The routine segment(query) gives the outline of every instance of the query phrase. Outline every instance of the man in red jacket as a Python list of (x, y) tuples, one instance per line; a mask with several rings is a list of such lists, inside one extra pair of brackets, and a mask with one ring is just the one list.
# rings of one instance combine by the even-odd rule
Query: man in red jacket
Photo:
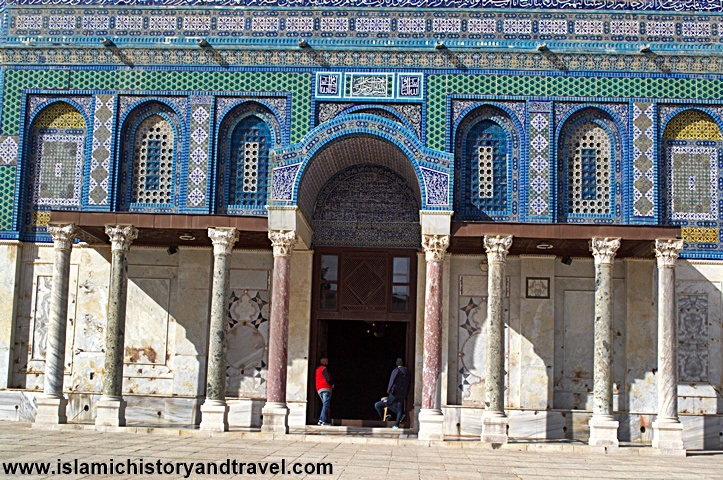
[(320, 359), (319, 365), (316, 370), (316, 389), (322, 401), (322, 408), (319, 420), (318, 425), (329, 426), (331, 425), (328, 416), (331, 397), (334, 386), (328, 367), (328, 359), (324, 357)]

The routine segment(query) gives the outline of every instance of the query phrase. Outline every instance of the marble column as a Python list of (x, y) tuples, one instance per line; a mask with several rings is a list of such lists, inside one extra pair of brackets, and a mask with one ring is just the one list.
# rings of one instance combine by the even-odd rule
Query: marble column
[(424, 321), (422, 384), (422, 402), (419, 417), (419, 427), (418, 440), (443, 440), (443, 416), (440, 404), (441, 373), (443, 284), (443, 271), (445, 254), (450, 242), (450, 235), (441, 235), (423, 234), (422, 239), (422, 244), (426, 259), (426, 279)]
[(653, 439), (653, 447), (658, 449), (665, 454), (685, 456), (686, 452), (683, 442), (683, 427), (678, 418), (678, 352), (676, 298), (675, 289), (675, 269), (679, 253), (683, 247), (683, 240), (656, 239), (654, 250), (657, 258), (658, 276), (658, 367), (657, 375), (658, 412), (657, 419), (653, 423), (654, 434)]
[(271, 301), (269, 341), (269, 353), (266, 403), (261, 411), (263, 419), (261, 428), (263, 432), (288, 433), (288, 408), (286, 402), (286, 393), (288, 349), (289, 309), (291, 255), (297, 240), (296, 232), (292, 230), (269, 230), (269, 237), (272, 244), (274, 260), (274, 265)]
[(213, 274), (208, 353), (206, 398), (201, 408), (200, 430), (223, 431), (228, 431), (228, 416), (229, 408), (225, 399), (226, 377), (226, 328), (228, 316), (228, 294), (230, 274), (230, 258), (233, 248), (239, 237), (238, 231), (234, 228), (208, 228), (208, 235), (212, 242), (214, 251)]
[(620, 245), (620, 238), (607, 238), (593, 237), (590, 242), (590, 248), (593, 253), (595, 268), (595, 308), (594, 331), (594, 395), (593, 416), (589, 422), (590, 432), (589, 444), (593, 446), (608, 447), (618, 447), (617, 429), (620, 423), (613, 418), (613, 354), (612, 350), (613, 338), (613, 265), (615, 255)]
[(138, 235), (138, 230), (131, 225), (106, 225), (105, 231), (111, 241), (111, 266), (108, 303), (108, 316), (106, 328), (106, 345), (104, 371), (102, 385), (102, 395), (97, 404), (96, 426), (124, 426), (126, 421), (125, 416), (126, 403), (122, 396), (122, 389), (127, 289), (127, 256), (131, 245)]
[(513, 240), (513, 236), (498, 236), (484, 236), (484, 245), (487, 253), (488, 273), (487, 338), (487, 356), (485, 386), (485, 409), (482, 429), (481, 440), (485, 442), (498, 443), (507, 443), (508, 439), (507, 429), (509, 422), (504, 410), (505, 374), (504, 366), (505, 350), (505, 336), (504, 313), (505, 268), (508, 252)]
[(56, 424), (67, 423), (66, 409), (67, 405), (67, 400), (63, 395), (64, 372), (70, 267), (70, 260), (73, 242), (75, 238), (75, 225), (71, 224), (47, 226), (47, 230), (53, 238), (54, 246), (54, 256), (53, 275), (49, 319), (46, 344), (46, 359), (44, 377), (44, 390), (37, 400), (38, 407), (35, 424)]

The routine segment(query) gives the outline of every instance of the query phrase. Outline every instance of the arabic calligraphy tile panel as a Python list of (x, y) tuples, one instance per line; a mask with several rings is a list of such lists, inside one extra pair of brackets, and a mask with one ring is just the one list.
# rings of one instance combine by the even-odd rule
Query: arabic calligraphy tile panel
[(313, 215), (314, 244), (319, 245), (338, 246), (347, 245), (377, 247), (401, 247), (416, 248), (419, 244), (421, 232), (419, 222), (419, 204), (415, 194), (405, 180), (399, 175), (390, 169), (376, 165), (355, 165), (338, 173), (329, 180), (319, 193)]

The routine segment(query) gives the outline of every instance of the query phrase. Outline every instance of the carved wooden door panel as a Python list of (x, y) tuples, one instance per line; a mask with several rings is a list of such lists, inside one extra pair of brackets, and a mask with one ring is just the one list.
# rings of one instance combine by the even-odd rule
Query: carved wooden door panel
[(388, 258), (387, 254), (377, 255), (368, 254), (363, 256), (342, 256), (341, 310), (350, 312), (355, 311), (373, 311), (386, 312), (388, 308), (388, 291), (389, 271)]

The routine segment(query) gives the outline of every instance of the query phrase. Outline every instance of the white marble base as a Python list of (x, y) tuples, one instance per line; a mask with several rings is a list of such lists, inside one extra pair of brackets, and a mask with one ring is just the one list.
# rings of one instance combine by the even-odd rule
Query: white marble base
[(287, 434), (289, 431), (288, 422), (289, 410), (284, 403), (267, 402), (262, 411), (262, 423), (261, 432)]
[(444, 438), (444, 416), (440, 410), (430, 409), (422, 409), (419, 414), (419, 424), (418, 439), (428, 441), (442, 441)]
[(652, 425), (654, 430), (652, 446), (659, 450), (661, 454), (677, 456), (686, 456), (686, 452), (683, 441), (683, 425), (678, 422), (668, 422), (654, 421)]
[(35, 418), (35, 425), (54, 425), (67, 423), (67, 418), (66, 413), (68, 401), (63, 395), (48, 395), (42, 394), (37, 396), (37, 412)]
[(619, 422), (615, 420), (612, 420), (607, 417), (601, 418), (596, 418), (594, 415), (589, 422), (590, 431), (589, 444), (590, 446), (599, 447), (618, 447), (619, 443), (617, 435), (617, 431), (619, 426)]
[(126, 418), (125, 414), (127, 402), (120, 397), (103, 397), (96, 403), (96, 414), (95, 425), (99, 427), (118, 427), (126, 425)]
[(503, 443), (508, 443), (508, 427), (509, 421), (508, 417), (503, 414), (497, 413), (492, 413), (484, 415), (483, 419), (481, 439), (483, 442), (505, 444)]
[(206, 400), (200, 408), (201, 412), (201, 417), (200, 430), (225, 432), (229, 430), (228, 415), (229, 411), (229, 407), (224, 401), (214, 400)]

